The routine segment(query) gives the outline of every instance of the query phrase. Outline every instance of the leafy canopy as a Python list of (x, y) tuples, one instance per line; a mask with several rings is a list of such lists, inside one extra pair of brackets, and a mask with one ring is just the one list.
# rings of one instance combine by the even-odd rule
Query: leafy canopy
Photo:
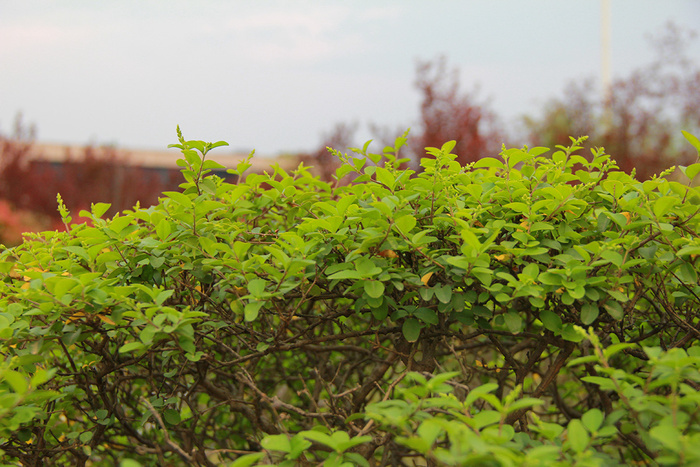
[[(206, 158), (210, 150), (226, 144), (184, 140), (178, 128), (182, 190), (165, 192), (156, 206), (125, 211), (103, 220), (109, 205), (99, 203), (80, 213), (93, 223), (73, 225), (69, 211), (58, 204), (67, 231), (36, 234), (0, 255), (0, 379), (0, 446), (8, 460), (47, 465), (252, 465), (257, 463), (347, 465), (400, 463), (418, 456), (440, 465), (605, 465), (641, 459), (669, 464), (698, 461), (698, 311), (700, 304), (696, 259), (700, 252), (698, 188), (660, 176), (641, 183), (618, 169), (601, 148), (587, 158), (577, 155), (582, 140), (572, 140), (571, 147), (504, 149), (500, 158), (485, 158), (463, 167), (455, 161), (454, 143), (428, 149), (418, 172), (403, 167), (404, 135), (380, 154), (368, 153), (369, 144), (349, 155), (334, 152), (344, 164), (335, 172), (338, 180), (354, 177), (349, 184), (321, 182), (302, 166), (289, 174), (277, 166), (268, 174), (246, 174), (249, 158), (230, 171), (239, 178), (232, 184), (208, 173), (221, 165)], [(700, 163), (682, 169), (692, 181), (700, 171)]]

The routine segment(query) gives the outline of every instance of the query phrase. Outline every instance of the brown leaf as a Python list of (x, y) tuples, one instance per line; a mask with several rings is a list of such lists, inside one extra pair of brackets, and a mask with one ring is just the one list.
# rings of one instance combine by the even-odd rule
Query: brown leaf
[(379, 255), (380, 256), (388, 258), (396, 258), (399, 256), (398, 255), (395, 251), (388, 249), (387, 250), (383, 250), (378, 253)]

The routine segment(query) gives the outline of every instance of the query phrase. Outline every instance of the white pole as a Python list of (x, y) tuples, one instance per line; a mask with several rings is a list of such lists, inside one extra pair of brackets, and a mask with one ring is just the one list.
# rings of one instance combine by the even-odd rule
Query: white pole
[(611, 70), (611, 25), (610, 0), (601, 0), (601, 56), (602, 60), (601, 67), (601, 82), (604, 101), (607, 105), (611, 96), (612, 83)]

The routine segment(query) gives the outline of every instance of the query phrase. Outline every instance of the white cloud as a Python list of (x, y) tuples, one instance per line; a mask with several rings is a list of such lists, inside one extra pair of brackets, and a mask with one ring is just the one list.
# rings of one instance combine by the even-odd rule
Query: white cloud
[(85, 36), (86, 32), (83, 28), (73, 28), (65, 26), (58, 26), (53, 24), (40, 22), (34, 22), (30, 24), (22, 24), (6, 25), (0, 29), (0, 43), (11, 46), (2, 48), (4, 53), (16, 55), (20, 55), (32, 53), (38, 50), (52, 49), (68, 47), (80, 41)]
[(235, 37), (239, 46), (235, 52), (241, 58), (262, 64), (297, 62), (312, 62), (358, 50), (368, 45), (360, 34), (350, 32), (344, 27), (353, 11), (343, 7), (327, 7), (304, 11), (280, 9), (261, 11), (228, 19), (225, 23), (227, 33)]

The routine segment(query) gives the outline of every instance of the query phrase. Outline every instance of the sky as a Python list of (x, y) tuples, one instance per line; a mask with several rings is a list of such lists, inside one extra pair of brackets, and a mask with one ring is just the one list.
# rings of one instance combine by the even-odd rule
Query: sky
[[(395, 0), (311, 1), (165, 0), (104, 2), (83, 0), (0, 0), (0, 134), (10, 134), (17, 115), (36, 127), (39, 142), (109, 145), (125, 148), (164, 149), (176, 140), (175, 127), (179, 124), (186, 139), (227, 140), (233, 149), (269, 155), (315, 149), (337, 122), (358, 122), (360, 144), (371, 137), (369, 124), (407, 128), (417, 123), (420, 96), (414, 87), (416, 63), (446, 57), (449, 68), (458, 68), (462, 90), (477, 93), (504, 121), (514, 125), (523, 114), (536, 115), (548, 99), (562, 94), (568, 81), (601, 77), (601, 0)], [(622, 77), (653, 59), (647, 36), (660, 33), (668, 20), (688, 29), (700, 30), (700, 2), (696, 0), (610, 0), (612, 77)], [(700, 40), (694, 41), (690, 56), (700, 57)]]

